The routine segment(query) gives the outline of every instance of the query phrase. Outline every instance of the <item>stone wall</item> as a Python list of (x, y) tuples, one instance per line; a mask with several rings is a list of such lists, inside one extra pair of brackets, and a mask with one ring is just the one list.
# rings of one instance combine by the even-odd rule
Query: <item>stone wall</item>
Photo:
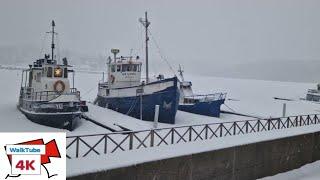
[(133, 166), (105, 171), (67, 178), (71, 180), (109, 180), (113, 179), (118, 180), (122, 179), (131, 180), (210, 180), (215, 179), (224, 180), (237, 179), (246, 180), (255, 179), (276, 174), (298, 168), (306, 164), (320, 159), (320, 132), (307, 134), (268, 141), (233, 147), (219, 150), (179, 157), (144, 163)]

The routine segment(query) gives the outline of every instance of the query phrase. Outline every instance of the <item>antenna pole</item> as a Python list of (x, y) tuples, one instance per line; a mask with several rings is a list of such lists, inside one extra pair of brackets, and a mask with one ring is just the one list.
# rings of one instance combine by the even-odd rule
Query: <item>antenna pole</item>
[(55, 22), (53, 20), (52, 23), (52, 43), (51, 45), (52, 51), (51, 55), (52, 54), (51, 56), (53, 61), (54, 55), (54, 50), (55, 46), (54, 41), (54, 35), (55, 31), (54, 33)]
[(145, 37), (146, 35), (145, 39), (146, 47), (145, 49), (146, 53), (145, 51), (146, 55), (146, 83), (149, 83), (149, 73), (148, 58), (148, 43), (149, 39), (148, 34), (148, 27), (150, 23), (148, 21), (147, 16), (147, 12), (145, 12)]
[(180, 64), (179, 65), (179, 70), (178, 71), (181, 77), (182, 81), (184, 81), (183, 72), (183, 71)]
[(145, 45), (146, 43), (145, 50), (146, 66), (146, 83), (150, 82), (149, 81), (149, 75), (148, 60), (148, 43), (149, 39), (148, 34), (148, 28), (150, 24), (150, 23), (147, 18), (147, 12), (145, 12), (145, 17), (144, 19), (140, 18), (139, 20), (141, 24), (145, 27)]
[(51, 33), (52, 35), (51, 50), (52, 50), (51, 53), (51, 59), (54, 60), (54, 51), (55, 47), (54, 40), (54, 35), (57, 34), (54, 29), (55, 25), (55, 23), (53, 19), (52, 21), (52, 25), (51, 23), (52, 29), (52, 31), (46, 33)]

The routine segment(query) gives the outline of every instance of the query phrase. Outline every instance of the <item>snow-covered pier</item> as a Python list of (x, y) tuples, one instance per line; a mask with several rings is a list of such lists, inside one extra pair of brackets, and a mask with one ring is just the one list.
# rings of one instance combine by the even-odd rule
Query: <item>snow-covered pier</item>
[(109, 154), (124, 151), (136, 150), (137, 151), (140, 149), (185, 143), (198, 141), (202, 141), (230, 136), (245, 135), (255, 133), (258, 137), (261, 132), (277, 130), (285, 132), (286, 129), (307, 126), (312, 126), (320, 124), (320, 115), (315, 114), (313, 115), (307, 115), (284, 117), (265, 119), (258, 119), (242, 121), (225, 122), (221, 123), (202, 124), (186, 126), (182, 126), (167, 128), (152, 129), (135, 131), (129, 131), (101, 134), (92, 134), (76, 136), (67, 136), (67, 156), (69, 159), (89, 156), (94, 155)]

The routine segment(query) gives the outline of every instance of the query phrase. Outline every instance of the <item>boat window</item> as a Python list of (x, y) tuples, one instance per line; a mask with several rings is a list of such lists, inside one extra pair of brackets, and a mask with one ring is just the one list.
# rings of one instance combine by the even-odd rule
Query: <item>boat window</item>
[(137, 65), (138, 69), (137, 67), (139, 73), (141, 70), (141, 65)]
[(29, 87), (33, 87), (32, 86), (33, 72), (34, 71), (29, 71)]
[(64, 78), (68, 78), (68, 69), (66, 68), (64, 68)]
[(137, 70), (137, 65), (132, 65), (133, 67), (133, 71), (136, 72)]
[(117, 72), (120, 72), (121, 70), (121, 65), (117, 65)]
[(41, 81), (41, 72), (38, 72), (36, 75), (36, 81), (39, 82)]
[(127, 72), (132, 72), (141, 71), (139, 69), (140, 65), (130, 64), (132, 65), (122, 65), (122, 72), (129, 71)]
[(52, 77), (52, 67), (48, 67), (47, 72), (47, 77)]
[(122, 72), (129, 71), (129, 65), (122, 65)]
[(115, 72), (115, 65), (112, 65), (111, 67), (111, 71), (114, 72)]
[(59, 67), (58, 67), (54, 69), (54, 77), (62, 77), (63, 73), (62, 71), (64, 71)]

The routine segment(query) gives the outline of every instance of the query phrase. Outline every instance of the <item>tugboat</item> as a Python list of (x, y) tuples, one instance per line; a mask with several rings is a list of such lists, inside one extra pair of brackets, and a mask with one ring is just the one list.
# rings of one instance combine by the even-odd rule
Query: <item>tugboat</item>
[(156, 105), (159, 105), (159, 113), (158, 122), (165, 123), (175, 124), (175, 117), (178, 107), (180, 94), (178, 87), (178, 81), (177, 77), (165, 79), (162, 75), (155, 82), (150, 82), (148, 72), (148, 27), (150, 23), (147, 18), (147, 13), (145, 13), (145, 19), (140, 19), (140, 22), (145, 26), (146, 40), (146, 81), (141, 81), (141, 71), (142, 63), (139, 57), (134, 58), (130, 56), (128, 57), (117, 57), (117, 53), (121, 52), (117, 49), (112, 49), (111, 51), (114, 55), (113, 61), (109, 56), (107, 64), (108, 70), (108, 77), (107, 82), (98, 83), (98, 94), (95, 103), (99, 106), (111, 109), (130, 116), (143, 120), (150, 121), (154, 121)]
[(73, 75), (75, 71), (68, 69), (71, 67), (68, 63), (67, 59), (63, 57), (63, 64), (58, 64), (54, 57), (54, 50), (55, 46), (54, 41), (54, 36), (56, 33), (54, 30), (55, 24), (52, 20), (52, 31), (48, 32), (52, 34), (51, 52), (51, 56), (46, 54), (44, 58), (36, 60), (32, 65), (29, 65), (29, 69), (23, 70), (22, 77), (18, 108), (27, 118), (36, 123), (57, 128), (72, 130), (76, 127), (76, 122), (81, 116), (82, 112), (89, 111), (85, 101), (80, 101), (80, 93), (74, 86), (74, 76), (73, 79), (73, 86), (71, 89), (68, 77), (69, 71)]
[(306, 95), (306, 100), (309, 101), (320, 102), (320, 84), (317, 84), (317, 89), (309, 89)]
[(192, 84), (190, 81), (186, 81), (184, 80), (183, 71), (179, 65), (179, 69), (178, 71), (181, 78), (181, 81), (179, 82), (180, 86), (180, 98), (179, 105), (178, 109), (182, 111), (203, 115), (215, 117), (220, 117), (220, 108), (222, 104), (224, 104), (226, 96), (226, 93), (220, 93), (201, 95), (194, 94), (192, 88)]

